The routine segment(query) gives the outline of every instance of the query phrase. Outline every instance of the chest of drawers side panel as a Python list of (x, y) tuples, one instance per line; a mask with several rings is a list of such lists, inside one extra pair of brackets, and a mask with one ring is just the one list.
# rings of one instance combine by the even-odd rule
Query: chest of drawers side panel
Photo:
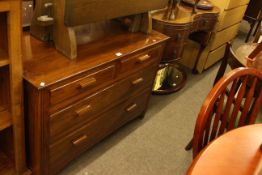
[(48, 170), (47, 164), (44, 163), (48, 161), (48, 154), (47, 141), (49, 136), (48, 131), (48, 123), (47, 112), (49, 99), (49, 95), (45, 89), (40, 90), (36, 88), (29, 83), (25, 82), (24, 95), (25, 93), (25, 110), (26, 146), (28, 158), (29, 165), (32, 171), (37, 175), (41, 175), (48, 174), (47, 170)]

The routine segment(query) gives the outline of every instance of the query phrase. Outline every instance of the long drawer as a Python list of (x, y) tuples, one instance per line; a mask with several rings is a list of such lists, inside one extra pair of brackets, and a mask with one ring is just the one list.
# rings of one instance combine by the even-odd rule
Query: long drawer
[(247, 5), (249, 1), (250, 0), (210, 0), (213, 4), (219, 8), (220, 8), (221, 11), (232, 9), (243, 5)]
[(234, 8), (239, 6), (248, 4), (249, 0), (230, 0), (227, 5), (225, 9), (227, 10), (230, 9)]
[(205, 66), (205, 70), (206, 69), (218, 61), (222, 58), (223, 58), (225, 52), (226, 44), (223, 45), (216, 49), (210, 52), (207, 59)]
[(213, 50), (221, 46), (227, 42), (233, 39), (236, 35), (238, 31), (240, 23), (236, 24), (226, 29), (216, 33), (215, 37), (212, 43), (211, 50)]
[(118, 102), (126, 98), (131, 95), (131, 96), (138, 92), (142, 91), (146, 88), (150, 88), (154, 77), (154, 73), (158, 64), (156, 64), (148, 67), (133, 75), (102, 90), (92, 95), (87, 97), (79, 102), (64, 109), (51, 115), (50, 118), (50, 143), (54, 142), (58, 139), (65, 135), (75, 128), (76, 128), (93, 119), (102, 112), (103, 112)]
[(227, 27), (228, 27), (240, 22), (242, 19), (244, 15), (245, 11), (247, 7), (247, 5), (243, 5), (245, 6), (240, 6), (237, 8), (235, 8), (231, 10), (225, 11), (222, 15), (220, 19), (222, 20), (219, 23), (218, 31), (219, 31), (226, 28)]
[[(140, 95), (126, 101), (106, 112), (94, 120), (80, 128), (66, 137), (59, 141), (49, 147), (50, 151), (49, 152), (50, 159), (49, 166), (51, 172), (55, 173), (63, 167), (75, 157), (95, 144), (111, 133), (122, 125), (130, 120), (143, 114), (147, 104), (149, 95), (148, 93), (141, 92)], [(148, 88), (145, 92), (148, 92)]]

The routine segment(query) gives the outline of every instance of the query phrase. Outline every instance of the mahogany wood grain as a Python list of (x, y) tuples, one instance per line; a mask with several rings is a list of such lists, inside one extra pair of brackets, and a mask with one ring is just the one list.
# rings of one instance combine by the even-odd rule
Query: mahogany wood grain
[[(103, 38), (88, 44), (79, 47), (79, 56), (77, 60), (70, 60), (55, 50), (52, 46), (41, 42), (25, 34), (24, 38), (25, 46), (23, 51), (24, 67), (25, 91), (25, 101), (27, 132), (27, 139), (29, 154), (29, 161), (34, 175), (41, 175), (56, 174), (77, 156), (98, 142), (112, 132), (129, 121), (144, 114), (147, 106), (155, 74), (162, 55), (165, 43), (168, 37), (155, 31), (150, 34), (124, 32), (113, 36)], [(123, 60), (133, 60), (126, 64), (123, 70)], [(151, 51), (156, 54), (150, 55)], [(148, 54), (151, 58), (146, 58)], [(138, 98), (138, 93), (142, 93)], [(131, 107), (136, 103), (136, 107)], [(125, 111), (130, 108), (129, 112)]]
[[(235, 128), (250, 124), (254, 124), (261, 108), (262, 100), (262, 87), (258, 84), (262, 82), (262, 73), (257, 70), (253, 68), (239, 68), (235, 69), (220, 79), (211, 90), (205, 100), (198, 115), (195, 127), (193, 139), (193, 157), (196, 157), (201, 150), (210, 142), (215, 138), (226, 132)], [(247, 81), (253, 82), (250, 88), (247, 88)], [(228, 96), (225, 94), (228, 89), (229, 94)]]
[[(23, 42), (24, 78), (36, 87), (41, 88), (40, 83), (45, 81), (45, 87), (53, 84), (58, 83), (57, 80), (64, 80), (71, 77), (79, 74), (85, 71), (89, 71), (103, 64), (118, 60), (120, 58), (134, 55), (144, 51), (146, 47), (152, 48), (156, 45), (162, 43), (163, 41), (168, 39), (168, 37), (164, 35), (154, 31), (150, 35), (146, 35), (142, 33), (132, 33), (124, 32), (115, 36), (109, 36), (97, 41), (95, 41), (89, 44), (81, 45), (78, 52), (78, 59), (73, 61), (69, 60), (64, 56), (59, 53), (53, 46), (47, 43), (42, 42), (32, 37), (27, 33), (24, 34)], [(115, 54), (119, 52), (123, 55), (119, 57)]]
[[(176, 10), (175, 18), (169, 19), (164, 17), (166, 12), (170, 9), (164, 9), (156, 11), (152, 14), (153, 24), (153, 29), (158, 31), (171, 37), (166, 46), (163, 57), (162, 62), (168, 62), (173, 61), (181, 58), (183, 51), (184, 46), (190, 34), (199, 31), (205, 31), (209, 35), (208, 33), (213, 31), (218, 18), (219, 10), (216, 6), (211, 10), (198, 10), (196, 14), (192, 14), (192, 8), (185, 5), (182, 3), (176, 6), (175, 12)], [(201, 38), (202, 40), (205, 38)]]
[(96, 89), (101, 88), (101, 86), (104, 86), (105, 82), (112, 81), (114, 78), (116, 69), (115, 71), (115, 65), (111, 65), (104, 67), (100, 67), (100, 69), (101, 70), (86, 74), (83, 78), (77, 79), (67, 84), (62, 84), (64, 85), (55, 88), (51, 88), (50, 90), (51, 98), (50, 103), (53, 105), (64, 100), (73, 96), (77, 96), (78, 94), (86, 92), (87, 90), (92, 92)]
[[(99, 21), (102, 21), (106, 19), (111, 19), (119, 17), (127, 16), (158, 9), (166, 7), (167, 0), (142, 0), (138, 3), (132, 0), (124, 0), (126, 1), (118, 0), (100, 0), (96, 1), (90, 0), (73, 0), (75, 1), (67, 0), (63, 0), (65, 5), (64, 9), (65, 11), (65, 24), (69, 26), (74, 26), (86, 24)], [(99, 13), (96, 12), (99, 8)]]
[[(126, 97), (132, 96), (146, 88), (150, 88), (151, 83), (154, 78), (155, 65), (154, 67), (149, 67), (144, 69), (143, 72), (139, 72), (119, 82), (113, 84), (97, 92), (70, 106), (62, 110), (50, 115), (50, 144), (57, 140), (64, 137), (64, 136), (97, 117), (99, 114), (103, 113), (118, 103), (122, 100), (128, 98)], [(134, 84), (133, 82), (141, 79), (142, 76), (143, 82), (138, 82)], [(80, 116), (77, 114), (79, 113), (83, 114)]]
[(129, 71), (130, 71), (141, 68), (142, 67), (146, 64), (150, 64), (157, 58), (158, 58), (161, 52), (161, 50), (159, 50), (159, 47), (155, 47), (150, 50), (145, 51), (136, 55), (132, 55), (131, 57), (126, 57), (128, 58), (121, 59), (120, 72), (120, 74), (123, 74)]
[[(148, 11), (166, 7), (167, 0), (140, 0), (140, 3), (136, 3), (135, 1), (131, 0), (95, 0), (97, 1), (89, 0), (77, 0), (73, 1), (69, 0), (57, 0), (49, 7), (51, 12), (48, 12), (48, 8), (44, 8), (45, 3), (50, 3), (50, 0), (38, 0), (35, 5), (34, 14), (31, 27), (31, 33), (38, 38), (44, 41), (49, 40), (51, 35), (57, 49), (62, 53), (68, 57), (72, 59), (78, 58), (78, 46), (76, 32), (75, 27), (80, 26), (84, 27), (87, 24), (110, 20), (122, 17), (126, 17), (132, 15), (131, 20), (132, 20), (129, 31), (133, 32), (137, 32), (139, 31), (147, 33), (151, 33), (152, 29), (151, 15)], [(47, 15), (51, 16), (54, 20), (48, 28), (44, 28), (45, 24), (38, 22), (38, 17), (43, 15)]]
[[(137, 117), (142, 113), (146, 106), (149, 94), (143, 95), (140, 91), (140, 95), (128, 100), (123, 102), (104, 113), (98, 117), (94, 120), (75, 131), (54, 144), (50, 145), (50, 165), (51, 171), (56, 172), (68, 162), (72, 160), (72, 158), (86, 150), (91, 147), (98, 142), (103, 138), (108, 135), (128, 121), (132, 119), (131, 116)], [(136, 103), (137, 107), (130, 111), (126, 110), (134, 103)]]
[(206, 174), (219, 175), (224, 174), (237, 175), (241, 174), (242, 175), (255, 175), (255, 172), (261, 172), (262, 167), (258, 164), (261, 164), (262, 151), (260, 150), (260, 146), (262, 142), (262, 124), (256, 124), (254, 125), (250, 125), (238, 128), (228, 132), (222, 135), (216, 139), (203, 149), (195, 159), (188, 170), (187, 175), (199, 175)]

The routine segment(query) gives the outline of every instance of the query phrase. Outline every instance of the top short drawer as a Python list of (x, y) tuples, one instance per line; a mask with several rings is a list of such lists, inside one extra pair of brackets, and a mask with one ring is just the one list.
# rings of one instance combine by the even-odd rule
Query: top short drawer
[(159, 61), (158, 59), (162, 50), (160, 45), (159, 47), (157, 47), (141, 52), (137, 54), (136, 55), (121, 59), (120, 73), (126, 73), (135, 69), (137, 69), (146, 65), (155, 61), (155, 62)]
[(70, 97), (75, 96), (81, 93), (88, 93), (85, 91), (90, 91), (98, 88), (103, 84), (108, 81), (113, 80), (115, 73), (115, 65), (110, 65), (97, 70), (96, 70), (81, 77), (77, 79), (75, 79), (69, 82), (56, 87), (50, 89), (50, 97), (51, 95), (50, 101), (51, 105), (57, 104), (58, 103)]

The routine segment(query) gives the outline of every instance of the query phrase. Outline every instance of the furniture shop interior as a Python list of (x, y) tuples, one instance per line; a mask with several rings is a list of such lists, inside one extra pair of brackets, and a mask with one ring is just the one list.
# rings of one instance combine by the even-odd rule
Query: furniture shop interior
[(201, 175), (205, 174), (220, 175), (262, 175), (262, 24), (262, 0), (256, 0), (69, 0), (0, 0), (0, 175), (185, 175)]

